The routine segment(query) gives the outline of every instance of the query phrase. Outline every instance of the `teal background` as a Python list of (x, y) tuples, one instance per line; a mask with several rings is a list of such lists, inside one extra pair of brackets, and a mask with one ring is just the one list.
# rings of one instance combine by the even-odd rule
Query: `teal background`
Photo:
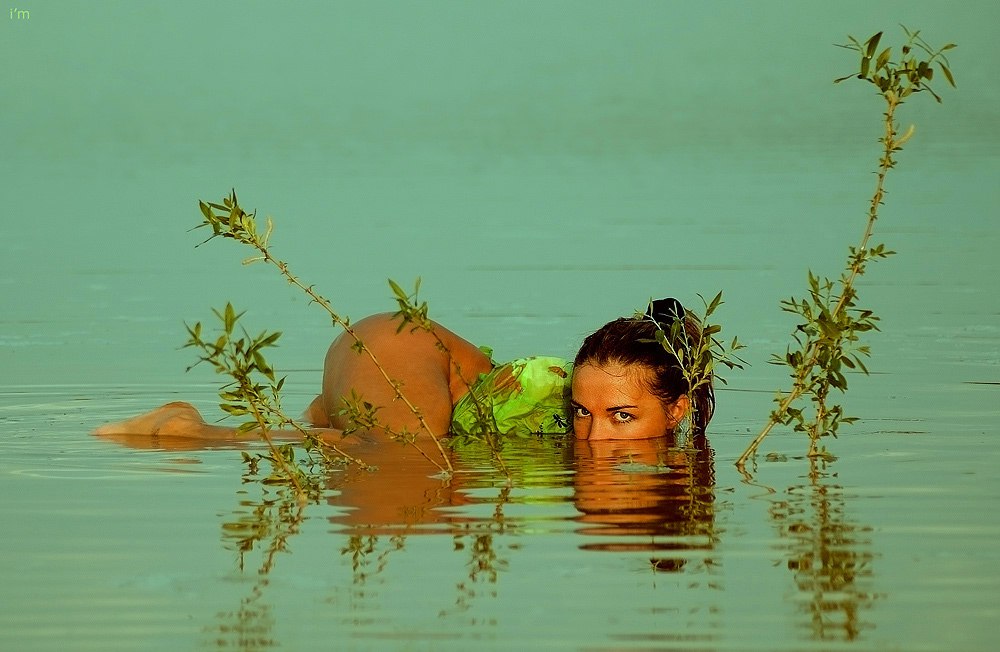
[[(346, 639), (350, 649), (507, 647), (737, 649), (992, 649), (996, 643), (1000, 470), (997, 448), (1000, 301), (997, 294), (998, 6), (996, 2), (137, 2), (25, 2), (0, 6), (0, 488), (6, 532), (0, 550), (0, 649), (210, 648), (212, 618), (242, 605), (254, 572), (236, 572), (218, 526), (246, 501), (234, 451), (172, 453), (123, 449), (87, 435), (94, 426), (172, 400), (189, 400), (215, 415), (216, 377), (206, 368), (185, 374), (184, 321), (211, 321), (211, 309), (232, 300), (252, 329), (278, 329), (285, 334), (271, 361), (289, 376), (286, 406), (294, 412), (318, 391), (322, 355), (334, 332), (319, 311), (264, 266), (240, 267), (245, 252), (226, 241), (204, 245), (197, 203), (236, 189), (244, 206), (275, 216), (274, 252), (351, 318), (393, 308), (387, 276), (408, 287), (418, 276), (434, 317), (504, 359), (534, 354), (569, 356), (587, 332), (657, 296), (674, 295), (690, 306), (722, 289), (724, 335), (739, 334), (752, 367), (731, 375), (711, 432), (720, 538), (709, 574), (651, 578), (642, 555), (587, 553), (563, 484), (525, 492), (546, 505), (514, 519), (529, 534), (503, 539), (510, 564), (497, 595), (481, 594), (472, 618), (436, 617), (464, 572), (447, 536), (415, 538), (387, 578), (346, 616), (342, 530), (329, 530), (338, 509), (319, 505), (270, 580), (268, 630), (290, 650)], [(785, 348), (792, 325), (777, 301), (804, 292), (806, 269), (834, 277), (861, 232), (874, 181), (882, 105), (867, 85), (830, 82), (855, 70), (854, 54), (831, 45), (886, 29), (889, 43), (900, 42), (899, 22), (920, 30), (931, 44), (958, 43), (950, 58), (959, 89), (935, 80), (944, 103), (919, 95), (902, 107), (900, 121), (918, 126), (892, 174), (876, 237), (899, 254), (870, 268), (860, 298), (882, 318), (882, 332), (872, 336), (872, 377), (852, 376), (847, 410), (863, 419), (828, 445), (840, 456), (823, 485), (871, 575), (858, 583), (869, 601), (860, 635), (850, 641), (811, 639), (801, 613), (809, 590), (794, 586), (774, 513), (790, 505), (808, 513), (803, 440), (776, 432), (762, 449), (790, 460), (762, 465), (754, 485), (731, 466), (767, 414), (785, 374), (765, 361)], [(473, 515), (492, 513), (489, 491)], [(28, 19), (11, 19), (12, 7), (31, 11)]]
[[(852, 55), (830, 45), (884, 28), (898, 40), (897, 22), (920, 28), (931, 42), (959, 41), (952, 63), (961, 86), (939, 107), (926, 96), (905, 106), (901, 119), (920, 129), (893, 179), (880, 233), (902, 255), (871, 275), (872, 281), (959, 284), (985, 273), (986, 257), (960, 255), (962, 230), (997, 239), (992, 219), (996, 156), (995, 3), (874, 3), (480, 2), (260, 3), (39, 2), (26, 20), (0, 19), (3, 77), (0, 141), (4, 221), (2, 295), (9, 335), (0, 361), (24, 382), (114, 380), (177, 370), (185, 359), (164, 352), (181, 339), (180, 320), (208, 319), (208, 307), (231, 299), (266, 324), (309, 338), (290, 366), (313, 364), (326, 336), (302, 329), (324, 320), (288, 303), (301, 301), (268, 271), (234, 266), (244, 253), (222, 243), (196, 250), (197, 199), (216, 199), (236, 187), (244, 204), (276, 217), (275, 250), (352, 317), (391, 307), (385, 277), (407, 284), (420, 275), (433, 313), (471, 338), (494, 344), (505, 358), (533, 352), (563, 354), (606, 317), (629, 312), (652, 296), (675, 294), (688, 303), (725, 289), (734, 330), (750, 340), (788, 329), (774, 305), (801, 286), (807, 265), (832, 275), (861, 228), (877, 149), (879, 101), (865, 86), (829, 83), (855, 66)], [(946, 221), (952, 226), (928, 252), (905, 245), (913, 229), (935, 230)], [(541, 327), (524, 338), (522, 316)], [(932, 305), (949, 307), (943, 290)]]

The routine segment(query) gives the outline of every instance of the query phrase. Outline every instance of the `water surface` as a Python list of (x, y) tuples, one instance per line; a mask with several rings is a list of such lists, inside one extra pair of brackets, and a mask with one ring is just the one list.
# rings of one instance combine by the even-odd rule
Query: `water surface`
[[(46, 3), (18, 21), (0, 12), (2, 220), (0, 292), (0, 486), (6, 530), (0, 546), (0, 649), (342, 648), (347, 649), (993, 649), (998, 611), (998, 428), (997, 171), (995, 3), (845, 2), (824, 8), (771, 3), (364, 3)], [(386, 277), (408, 285), (419, 275), (433, 315), (472, 341), (493, 346), (499, 360), (532, 354), (571, 355), (585, 333), (657, 296), (674, 295), (689, 305), (724, 289), (724, 329), (746, 341), (751, 368), (731, 375), (705, 446), (687, 457), (665, 450), (580, 450), (568, 442), (529, 440), (509, 451), (517, 482), (508, 488), (481, 452), (465, 451), (460, 472), (447, 487), (417, 468), (331, 475), (325, 498), (298, 513), (275, 490), (244, 482), (239, 451), (120, 445), (89, 436), (91, 428), (171, 400), (189, 400), (214, 416), (217, 377), (205, 368), (189, 372), (182, 321), (210, 320), (212, 308), (233, 300), (252, 326), (286, 332), (273, 361), (289, 375), (286, 405), (304, 408), (319, 386), (321, 356), (333, 334), (325, 318), (268, 269), (238, 265), (244, 253), (227, 243), (199, 243), (197, 198), (217, 200), (234, 186), (244, 204), (276, 218), (275, 251), (352, 317), (391, 308)], [(848, 410), (862, 419), (828, 445), (840, 459), (810, 480), (803, 441), (784, 431), (767, 439), (749, 482), (732, 464), (760, 426), (784, 377), (765, 360), (784, 349), (791, 326), (777, 301), (803, 292), (807, 267), (833, 277), (861, 230), (873, 178), (881, 107), (867, 88), (829, 83), (854, 63), (830, 44), (902, 23), (922, 29), (931, 42), (957, 41), (952, 63), (960, 85), (940, 106), (920, 96), (904, 106), (901, 120), (919, 126), (893, 174), (876, 236), (900, 253), (866, 274), (860, 295), (882, 318), (869, 377), (852, 376)]]

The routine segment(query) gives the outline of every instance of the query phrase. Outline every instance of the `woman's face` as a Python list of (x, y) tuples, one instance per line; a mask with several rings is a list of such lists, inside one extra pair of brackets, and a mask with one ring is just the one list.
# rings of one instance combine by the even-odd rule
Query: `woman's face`
[(577, 439), (592, 440), (619, 439), (645, 439), (663, 436), (673, 429), (683, 414), (682, 405), (670, 409), (671, 413), (679, 412), (679, 416), (668, 413), (660, 399), (649, 392), (646, 380), (649, 370), (639, 365), (625, 366), (615, 362), (604, 366), (584, 364), (574, 368), (572, 380), (572, 394), (573, 428)]

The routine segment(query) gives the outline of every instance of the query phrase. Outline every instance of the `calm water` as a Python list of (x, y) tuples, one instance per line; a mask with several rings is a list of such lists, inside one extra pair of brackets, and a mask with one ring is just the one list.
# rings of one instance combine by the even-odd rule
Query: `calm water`
[[(992, 442), (1000, 432), (1000, 303), (996, 292), (997, 118), (995, 3), (840, 3), (822, 10), (779, 3), (307, 3), (43, 3), (30, 7), (30, 18), (0, 10), (0, 187), (4, 236), (0, 241), (0, 487), (5, 534), (0, 540), (0, 649), (511, 649), (994, 649), (1000, 609), (1000, 456)], [(507, 488), (478, 451), (463, 451), (461, 472), (446, 486), (418, 468), (332, 474), (324, 500), (299, 512), (256, 483), (244, 483), (237, 450), (166, 450), (155, 442), (114, 443), (90, 437), (91, 428), (171, 400), (188, 399), (213, 416), (216, 377), (202, 368), (186, 374), (183, 321), (209, 320), (211, 308), (232, 299), (252, 326), (286, 332), (273, 361), (288, 372), (288, 407), (305, 407), (319, 384), (321, 356), (333, 334), (320, 314), (265, 268), (240, 268), (241, 252), (223, 242), (196, 249), (197, 198), (218, 199), (230, 189), (276, 219), (275, 250), (352, 317), (391, 308), (386, 277), (408, 284), (419, 275), (434, 316), (503, 359), (538, 353), (569, 356), (586, 332), (656, 296), (725, 293), (724, 326), (749, 344), (750, 369), (731, 375), (706, 445), (687, 457), (649, 444), (595, 449), (557, 441), (528, 441), (509, 451), (517, 482)], [(852, 377), (848, 410), (862, 418), (828, 446), (841, 458), (810, 481), (803, 441), (783, 431), (768, 438), (750, 481), (732, 466), (765, 417), (783, 373), (765, 360), (785, 347), (791, 324), (777, 308), (779, 299), (803, 292), (806, 268), (834, 276), (862, 228), (882, 110), (866, 88), (828, 83), (854, 65), (848, 54), (828, 45), (901, 23), (922, 29), (931, 43), (959, 42), (951, 63), (961, 85), (940, 106), (922, 96), (905, 105), (901, 120), (919, 127), (893, 174), (877, 237), (900, 253), (867, 273), (860, 295), (882, 318), (869, 377)]]

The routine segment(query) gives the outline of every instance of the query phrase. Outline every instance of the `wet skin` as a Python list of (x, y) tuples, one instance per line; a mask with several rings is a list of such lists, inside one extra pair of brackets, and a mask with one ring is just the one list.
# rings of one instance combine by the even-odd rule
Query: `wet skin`
[(572, 393), (573, 429), (577, 439), (593, 441), (646, 439), (660, 437), (671, 432), (683, 417), (688, 407), (687, 397), (683, 397), (670, 406), (664, 406), (663, 402), (649, 391), (647, 379), (648, 369), (636, 365), (626, 366), (616, 363), (603, 366), (584, 364), (574, 368), (572, 383)]
[[(447, 436), (454, 405), (468, 392), (468, 385), (492, 367), (489, 359), (477, 347), (438, 324), (434, 331), (449, 351), (442, 351), (434, 335), (418, 329), (397, 331), (398, 322), (387, 314), (370, 316), (354, 324), (355, 332), (377, 359), (389, 377), (398, 382), (408, 399), (420, 409), (431, 432), (437, 437)], [(574, 370), (572, 385), (573, 424), (577, 439), (587, 440), (656, 438), (670, 433), (685, 414), (688, 406), (686, 396), (668, 406), (649, 391), (645, 367), (611, 364), (601, 367), (585, 363)], [(325, 359), (322, 391), (307, 409), (303, 420), (315, 427), (318, 435), (342, 445), (351, 442), (342, 438), (345, 417), (339, 414), (344, 398), (354, 393), (374, 405), (381, 406), (377, 416), (387, 429), (422, 433), (420, 424), (369, 357), (354, 350), (354, 339), (342, 334), (330, 346)], [(177, 402), (165, 405), (137, 417), (97, 428), (95, 434), (111, 438), (158, 435), (165, 437), (228, 441), (247, 440), (248, 434), (238, 435), (234, 428), (208, 424), (189, 403)], [(383, 433), (369, 432), (367, 441), (378, 441)], [(278, 437), (296, 433), (272, 433)]]

